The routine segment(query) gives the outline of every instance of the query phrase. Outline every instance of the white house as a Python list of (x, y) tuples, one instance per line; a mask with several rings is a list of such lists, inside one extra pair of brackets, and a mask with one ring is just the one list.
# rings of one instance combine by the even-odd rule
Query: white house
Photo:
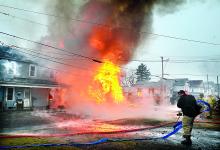
[(193, 96), (198, 97), (200, 93), (203, 93), (204, 95), (205, 90), (203, 80), (190, 80), (189, 83), (190, 87), (189, 90), (190, 94), (195, 95)]
[(53, 70), (39, 66), (38, 64), (26, 58), (22, 55), (18, 53), (14, 50), (8, 47), (0, 46), (0, 110), (17, 109), (18, 104), (22, 104), (22, 109), (29, 108), (45, 108), (49, 105), (48, 100), (49, 94), (51, 89), (59, 86), (54, 77)]
[(181, 78), (179, 79), (174, 79), (173, 90), (173, 92), (178, 92), (179, 90), (183, 90), (188, 92), (189, 90), (189, 82), (188, 78)]

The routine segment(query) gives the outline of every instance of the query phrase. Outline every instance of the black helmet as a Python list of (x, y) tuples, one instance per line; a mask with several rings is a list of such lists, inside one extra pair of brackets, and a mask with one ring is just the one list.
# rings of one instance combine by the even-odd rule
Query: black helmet
[(181, 90), (177, 93), (180, 94), (186, 94), (184, 90)]

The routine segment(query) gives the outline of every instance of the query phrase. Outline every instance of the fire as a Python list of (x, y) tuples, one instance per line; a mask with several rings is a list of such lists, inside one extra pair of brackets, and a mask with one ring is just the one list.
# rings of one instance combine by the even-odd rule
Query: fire
[(142, 97), (143, 95), (141, 89), (138, 89), (137, 93), (138, 97)]
[(93, 97), (95, 98), (97, 103), (102, 103), (106, 101), (106, 97), (107, 98), (111, 97), (115, 103), (122, 103), (124, 98), (122, 88), (120, 85), (119, 81), (119, 77), (120, 71), (121, 73), (120, 67), (116, 66), (116, 65), (109, 61), (104, 61), (103, 65), (99, 68), (97, 74), (94, 76), (93, 80), (95, 84), (92, 88), (92, 86), (89, 87), (89, 94)]

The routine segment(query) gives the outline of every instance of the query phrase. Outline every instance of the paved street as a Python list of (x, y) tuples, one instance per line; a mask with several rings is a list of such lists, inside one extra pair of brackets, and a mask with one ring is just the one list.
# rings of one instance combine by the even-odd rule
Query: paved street
[[(162, 137), (168, 133), (172, 131), (172, 125), (169, 125), (157, 128), (152, 129), (152, 127), (156, 126), (164, 122), (156, 122), (149, 119), (149, 122), (143, 121), (138, 121), (139, 123), (137, 125), (137, 119), (132, 122), (126, 119), (122, 119), (118, 121), (110, 121), (94, 120), (87, 118), (81, 118), (78, 116), (67, 114), (64, 112), (57, 112), (49, 113), (46, 111), (20, 111), (18, 112), (7, 112), (1, 113), (1, 135), (30, 135), (34, 136), (45, 135), (50, 136), (56, 134), (58, 137), (62, 135), (62, 140), (60, 142), (68, 143), (69, 142), (87, 142), (94, 141), (101, 138), (108, 138), (115, 139), (121, 138), (132, 139), (157, 138)], [(195, 128), (193, 130), (192, 142), (193, 141), (192, 149), (217, 149), (220, 144), (220, 133), (219, 128), (215, 126), (210, 128), (208, 123), (206, 127), (199, 127), (196, 122)], [(142, 141), (150, 144), (155, 143), (160, 144), (164, 144), (177, 147), (184, 148), (181, 144), (179, 144), (182, 139), (180, 131), (166, 140), (158, 139), (148, 140)], [(146, 128), (146, 130), (142, 130), (133, 132), (126, 132), (110, 134), (103, 134), (103, 132), (112, 132), (125, 130), (128, 131), (142, 128)], [(83, 133), (93, 132), (91, 134), (83, 134)], [(63, 137), (63, 134), (67, 135)]]

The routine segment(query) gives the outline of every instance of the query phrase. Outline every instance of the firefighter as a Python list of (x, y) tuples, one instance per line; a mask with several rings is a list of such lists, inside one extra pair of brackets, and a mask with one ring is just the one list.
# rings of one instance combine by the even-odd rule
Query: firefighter
[(210, 105), (211, 110), (207, 113), (206, 117), (209, 119), (212, 119), (212, 114), (216, 104), (216, 100), (214, 96), (213, 95), (209, 95), (207, 99), (207, 101)]
[(22, 97), (21, 92), (17, 92), (16, 97), (16, 104), (17, 110), (23, 110), (24, 104)]
[(180, 143), (186, 145), (190, 145), (192, 144), (191, 137), (191, 132), (193, 127), (193, 123), (195, 118), (199, 113), (201, 109), (201, 106), (197, 105), (195, 97), (191, 95), (187, 95), (184, 90), (180, 90), (178, 93), (178, 94), (180, 97), (177, 104), (177, 107), (181, 108), (183, 115), (182, 121), (183, 129), (183, 137), (186, 139)]
[[(206, 101), (205, 97), (204, 99), (204, 94), (202, 93), (200, 93), (197, 99), (197, 100), (201, 100)], [(202, 113), (201, 112), (200, 117), (201, 119), (205, 119), (206, 117), (206, 112)], [(203, 108), (201, 109), (204, 110), (206, 109), (206, 106), (201, 104), (199, 105)]]

